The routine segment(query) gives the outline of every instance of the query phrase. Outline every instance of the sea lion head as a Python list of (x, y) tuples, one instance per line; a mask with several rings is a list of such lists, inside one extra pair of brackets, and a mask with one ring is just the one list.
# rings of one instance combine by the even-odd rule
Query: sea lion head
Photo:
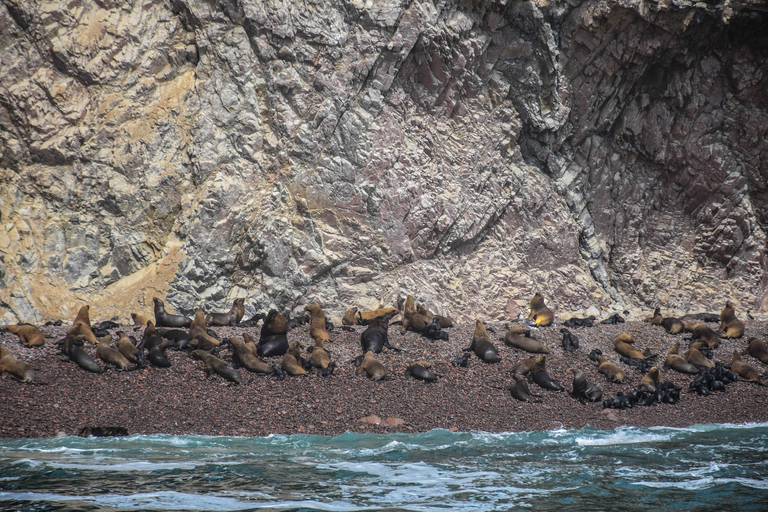
[(529, 306), (532, 310), (536, 310), (545, 307), (544, 297), (540, 292), (536, 292), (530, 300)]
[(474, 339), (478, 339), (483, 337), (487, 338), (488, 337), (486, 329), (482, 321), (478, 319), (476, 322), (475, 330), (473, 336)]
[(617, 342), (622, 342), (630, 344), (633, 344), (634, 342), (630, 334), (629, 334), (625, 332), (620, 334), (616, 337), (614, 341)]

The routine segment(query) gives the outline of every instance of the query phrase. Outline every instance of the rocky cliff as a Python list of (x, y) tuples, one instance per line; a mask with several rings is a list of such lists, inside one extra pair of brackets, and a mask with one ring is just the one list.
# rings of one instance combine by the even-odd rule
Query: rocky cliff
[(669, 0), (579, 1), (281, 0), (0, 0), (0, 323), (69, 318), (87, 301), (98, 319), (151, 311), (151, 296), (166, 297), (173, 310), (227, 310), (235, 297), (246, 297), (247, 314), (273, 306), (289, 311), (315, 300), (337, 316), (349, 305), (378, 306), (410, 293), (437, 310), (463, 319), (515, 317), (534, 290), (541, 290), (559, 312), (616, 308), (642, 311), (660, 303), (670, 310), (719, 310), (726, 299), (754, 312), (768, 310), (766, 244), (768, 219), (768, 5), (758, 0), (705, 1)]

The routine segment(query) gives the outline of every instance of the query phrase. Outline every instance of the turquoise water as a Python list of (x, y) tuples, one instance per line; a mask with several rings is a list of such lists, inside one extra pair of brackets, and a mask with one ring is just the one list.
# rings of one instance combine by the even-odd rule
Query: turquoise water
[(768, 510), (768, 424), (750, 425), (701, 425), (683, 429), (624, 427), (609, 431), (592, 429), (497, 434), (478, 432), (454, 433), (441, 429), (419, 434), (376, 435), (348, 433), (335, 437), (292, 435), (257, 438), (158, 435), (117, 438), (92, 438), (0, 439), (0, 510), (407, 510), (418, 511), (445, 510), (633, 510)]

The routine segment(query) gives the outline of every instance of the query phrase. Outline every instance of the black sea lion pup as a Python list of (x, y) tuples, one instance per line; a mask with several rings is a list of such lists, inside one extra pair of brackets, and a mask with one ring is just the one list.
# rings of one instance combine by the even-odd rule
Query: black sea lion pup
[(602, 390), (594, 384), (587, 381), (586, 374), (575, 369), (570, 370), (574, 375), (572, 387), (572, 395), (576, 398), (582, 400), (587, 400), (593, 402), (599, 402), (602, 398)]
[(442, 340), (449, 341), (449, 334), (446, 332), (441, 330), (439, 323), (439, 319), (437, 317), (433, 317), (432, 322), (422, 334), (425, 337), (431, 340)]
[(270, 310), (262, 326), (259, 342), (257, 346), (257, 352), (260, 357), (271, 357), (284, 355), (288, 350), (289, 346), (286, 333), (288, 332), (288, 323), (285, 317), (281, 314), (274, 310)]
[(263, 313), (257, 313), (247, 320), (242, 321), (238, 323), (238, 327), (256, 327), (259, 321), (263, 320), (267, 316)]
[(765, 364), (768, 364), (768, 349), (765, 343), (759, 339), (754, 337), (750, 337), (748, 341), (747, 351), (751, 356)]
[(726, 304), (720, 315), (720, 325), (719, 332), (724, 333), (722, 337), (730, 339), (742, 337), (745, 329), (744, 324), (736, 318), (734, 309), (730, 302), (726, 302)]
[(373, 352), (369, 350), (364, 355), (356, 371), (356, 376), (365, 373), (371, 380), (378, 381), (383, 380), (386, 376), (386, 369), (375, 357)]
[(159, 327), (190, 327), (192, 324), (192, 319), (182, 315), (174, 315), (166, 312), (164, 302), (160, 299), (154, 296), (153, 301), (154, 305), (155, 325)]
[(436, 374), (430, 369), (433, 366), (428, 361), (420, 360), (409, 364), (405, 372), (405, 376), (410, 376), (418, 380), (422, 380), (428, 382), (434, 382), (437, 378)]
[(492, 343), (491, 343), (484, 325), (482, 321), (476, 319), (476, 325), (472, 340), (471, 346), (463, 350), (466, 351), (473, 351), (477, 357), (486, 363), (496, 363), (501, 360), (497, 354), (496, 350)]
[(526, 380), (522, 375), (513, 373), (512, 376), (516, 383), (508, 388), (512, 397), (519, 401), (528, 402), (534, 402), (531, 397), (536, 396), (531, 393)]
[(594, 316), (590, 316), (586, 318), (578, 318), (574, 317), (567, 320), (563, 323), (564, 327), (570, 328), (581, 327), (594, 327), (594, 322), (597, 318)]
[(157, 330), (157, 333), (164, 338), (174, 342), (174, 348), (178, 350), (188, 350), (191, 337), (188, 332), (181, 329), (176, 329), (162, 328)]
[(461, 367), (465, 368), (468, 367), (469, 354), (467, 353), (459, 357), (454, 358), (451, 362), (451, 364), (455, 367)]
[(563, 350), (567, 352), (573, 352), (579, 348), (579, 341), (577, 337), (573, 334), (566, 328), (562, 328), (560, 331), (563, 335), (562, 344)]
[(194, 350), (191, 355), (196, 359), (203, 361), (206, 366), (206, 372), (209, 377), (213, 372), (232, 382), (238, 384), (242, 384), (242, 380), (238, 371), (224, 361), (213, 355), (204, 351), (198, 350)]
[(543, 327), (551, 325), (554, 319), (554, 314), (552, 310), (546, 306), (542, 294), (537, 292), (531, 299), (529, 303), (530, 311), (527, 320), (532, 321), (535, 326)]
[(126, 370), (130, 368), (130, 363), (127, 358), (124, 357), (120, 351), (111, 346), (111, 335), (106, 335), (100, 339), (100, 342), (96, 349), (96, 353), (99, 358), (106, 363), (114, 366), (119, 370)]
[(536, 339), (530, 337), (530, 330), (523, 329), (518, 326), (512, 326), (507, 332), (503, 340), (506, 345), (521, 350), (532, 353), (549, 354), (550, 352), (547, 346), (542, 342)]
[(625, 323), (625, 319), (620, 315), (616, 312), (615, 314), (604, 320), (600, 322), (601, 324), (610, 325), (614, 325), (622, 323)]
[(0, 347), (0, 372), (4, 372), (8, 373), (21, 382), (26, 383), (34, 383), (34, 371), (30, 365), (16, 358), (7, 347)]
[(233, 326), (238, 324), (244, 315), (244, 298), (239, 298), (234, 300), (232, 308), (227, 313), (211, 313), (206, 316), (206, 322), (208, 326)]
[(380, 353), (384, 347), (400, 352), (400, 349), (396, 348), (389, 344), (388, 337), (389, 316), (384, 316), (374, 319), (366, 329), (361, 334), (361, 346), (364, 353), (370, 350), (376, 353)]
[(44, 345), (45, 341), (45, 337), (44, 333), (32, 325), (26, 324), (20, 324), (18, 325), (11, 325), (4, 327), (7, 331), (18, 336), (20, 339), (23, 345), (31, 347), (38, 347)]

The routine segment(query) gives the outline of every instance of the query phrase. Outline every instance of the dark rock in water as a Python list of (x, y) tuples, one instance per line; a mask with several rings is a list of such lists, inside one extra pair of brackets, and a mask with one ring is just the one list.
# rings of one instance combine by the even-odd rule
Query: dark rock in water
[(566, 320), (563, 324), (564, 326), (569, 328), (580, 327), (594, 327), (594, 322), (597, 318), (593, 316), (590, 316), (586, 318), (573, 318)]
[(616, 324), (625, 323), (625, 321), (623, 317), (622, 317), (617, 313), (606, 319), (600, 322), (602, 324), (610, 324), (608, 325)]
[(87, 426), (82, 428), (78, 434), (79, 437), (104, 437), (125, 436), (129, 435), (127, 429), (123, 427), (93, 427)]

